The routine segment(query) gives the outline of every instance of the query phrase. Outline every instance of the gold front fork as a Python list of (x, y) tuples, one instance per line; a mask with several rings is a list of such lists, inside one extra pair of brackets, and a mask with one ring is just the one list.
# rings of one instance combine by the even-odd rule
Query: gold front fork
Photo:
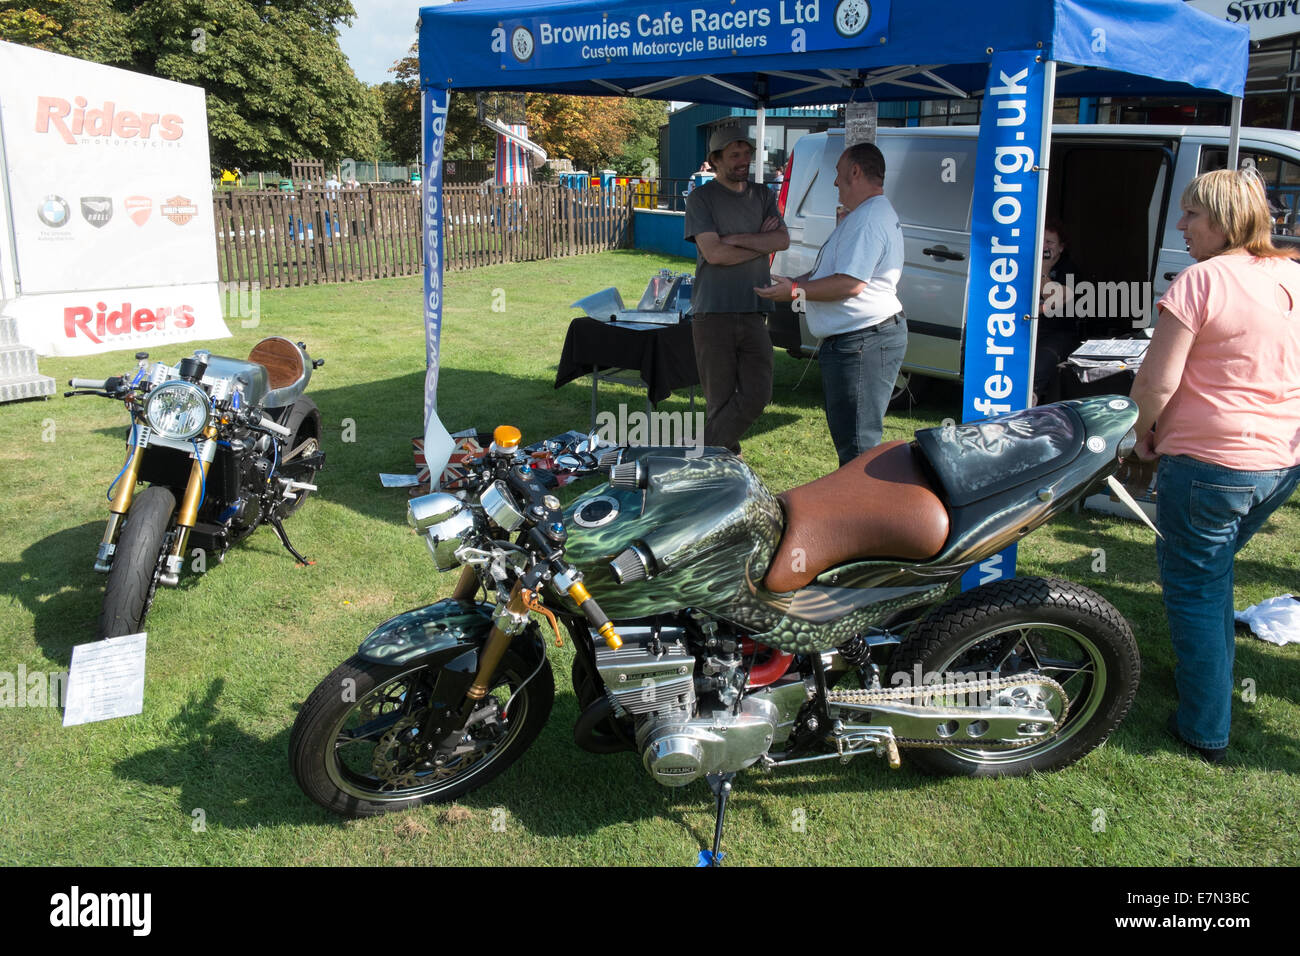
[[(102, 573), (107, 573), (111, 568), (111, 560), (123, 520), (133, 501), (134, 489), (137, 483), (141, 456), (144, 450), (137, 445), (130, 447), (129, 460), (123, 473), (119, 479), (110, 504), (110, 514), (98, 550), (94, 569)], [(137, 435), (133, 428), (132, 439)]]
[(478, 670), (475, 679), (467, 693), (467, 697), (472, 701), (481, 700), (489, 692), (492, 677), (513, 638), (528, 625), (528, 613), (520, 583), (516, 581), (504, 609), (498, 608), (494, 616), (493, 628), (480, 654)]
[(193, 462), (190, 476), (177, 515), (177, 535), (160, 579), (161, 583), (172, 587), (179, 583), (179, 575), (190, 533), (197, 521), (197, 514), (201, 505), (207, 476), (216, 450), (215, 438), (218, 430), (210, 424), (203, 432), (205, 440)]

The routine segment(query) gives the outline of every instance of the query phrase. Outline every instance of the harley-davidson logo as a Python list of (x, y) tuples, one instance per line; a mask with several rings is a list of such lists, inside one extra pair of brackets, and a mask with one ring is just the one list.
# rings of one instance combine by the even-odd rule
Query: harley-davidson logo
[(113, 214), (113, 205), (111, 197), (94, 196), (80, 198), (82, 216), (88, 223), (97, 228), (101, 228), (109, 222)]
[(68, 223), (70, 212), (68, 203), (60, 196), (54, 195), (48, 195), (42, 201), (37, 210), (39, 219), (47, 226), (53, 228), (60, 228)]
[(124, 206), (128, 215), (137, 226), (143, 226), (151, 215), (153, 202), (150, 197), (136, 195), (127, 197), (124, 202)]
[(198, 212), (197, 206), (185, 197), (177, 195), (165, 200), (160, 206), (160, 214), (177, 225), (184, 225), (194, 218)]

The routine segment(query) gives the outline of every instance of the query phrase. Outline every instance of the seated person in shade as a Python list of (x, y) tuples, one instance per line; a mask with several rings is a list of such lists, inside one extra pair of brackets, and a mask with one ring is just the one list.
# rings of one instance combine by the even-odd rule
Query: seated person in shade
[(1044, 228), (1042, 271), (1040, 286), (1040, 312), (1037, 333), (1033, 382), (1034, 404), (1055, 399), (1059, 390), (1058, 367), (1080, 345), (1078, 326), (1070, 307), (1077, 269), (1067, 250), (1066, 234), (1062, 220), (1048, 216)]

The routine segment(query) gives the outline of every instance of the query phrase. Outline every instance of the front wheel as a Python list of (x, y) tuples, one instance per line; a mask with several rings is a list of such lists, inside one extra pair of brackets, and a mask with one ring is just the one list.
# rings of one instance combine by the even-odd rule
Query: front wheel
[(519, 758), (539, 734), (551, 711), (555, 687), (549, 661), (538, 668), (513, 651), (506, 651), (486, 695), (455, 740), (433, 742), (431, 747), (421, 747), (418, 727), (429, 708), (459, 707), (460, 701), (436, 701), (433, 695), (438, 666), (417, 661), (406, 665), (383, 665), (354, 655), (322, 681), (304, 704), (290, 737), (290, 762), (296, 781), (307, 796), (330, 811), (356, 818), (403, 810), (418, 804), (450, 801), (490, 781)]
[[(1130, 627), (1116, 609), (1097, 593), (1066, 580), (1047, 578), (1015, 578), (977, 587), (936, 609), (914, 628), (891, 665), (890, 684), (944, 679), (941, 675), (976, 673), (980, 678), (1036, 675), (1052, 679), (1064, 688), (1070, 704), (1056, 733), (1040, 742), (1013, 748), (911, 749), (907, 757), (931, 772), (972, 776), (1011, 776), (1066, 767), (1100, 745), (1125, 717), (1137, 692), (1141, 659)], [(1051, 694), (1047, 706), (1060, 718), (1065, 704)]]
[(164, 486), (151, 486), (135, 496), (120, 533), (106, 584), (104, 600), (97, 632), (98, 639), (139, 633), (154, 597), (168, 529), (176, 508), (175, 496)]

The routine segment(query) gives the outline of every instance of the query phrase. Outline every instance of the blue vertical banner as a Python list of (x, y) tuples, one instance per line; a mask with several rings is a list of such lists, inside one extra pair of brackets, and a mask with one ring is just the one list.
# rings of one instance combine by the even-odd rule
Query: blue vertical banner
[(441, 475), (455, 445), (437, 413), (437, 392), (440, 363), (440, 339), (443, 309), (444, 220), (442, 198), (442, 176), (449, 91), (424, 87), (421, 99), (423, 172), (422, 176), (424, 311), (427, 366), (424, 399), (424, 454), (431, 476), (431, 489), (438, 488)]
[(422, 128), (423, 150), (422, 196), (424, 239), (423, 243), (424, 317), (426, 336), (426, 350), (425, 421), (435, 407), (440, 359), (440, 340), (442, 317), (444, 234), (442, 208), (442, 161), (445, 144), (449, 91), (425, 87), (422, 92)]
[[(992, 56), (982, 109), (973, 194), (971, 247), (966, 312), (962, 421), (971, 421), (1026, 408), (1031, 395), (1034, 323), (1028, 320), (1037, 312), (1034, 299), (1040, 267), (1039, 237), (1040, 193), (1045, 187), (1046, 161), (1039, 154), (1044, 142), (1044, 112), (1051, 109), (1044, 99), (1048, 70), (1038, 51), (1004, 51)], [(968, 569), (961, 580), (963, 589), (1015, 576), (1016, 548), (1015, 544)]]

